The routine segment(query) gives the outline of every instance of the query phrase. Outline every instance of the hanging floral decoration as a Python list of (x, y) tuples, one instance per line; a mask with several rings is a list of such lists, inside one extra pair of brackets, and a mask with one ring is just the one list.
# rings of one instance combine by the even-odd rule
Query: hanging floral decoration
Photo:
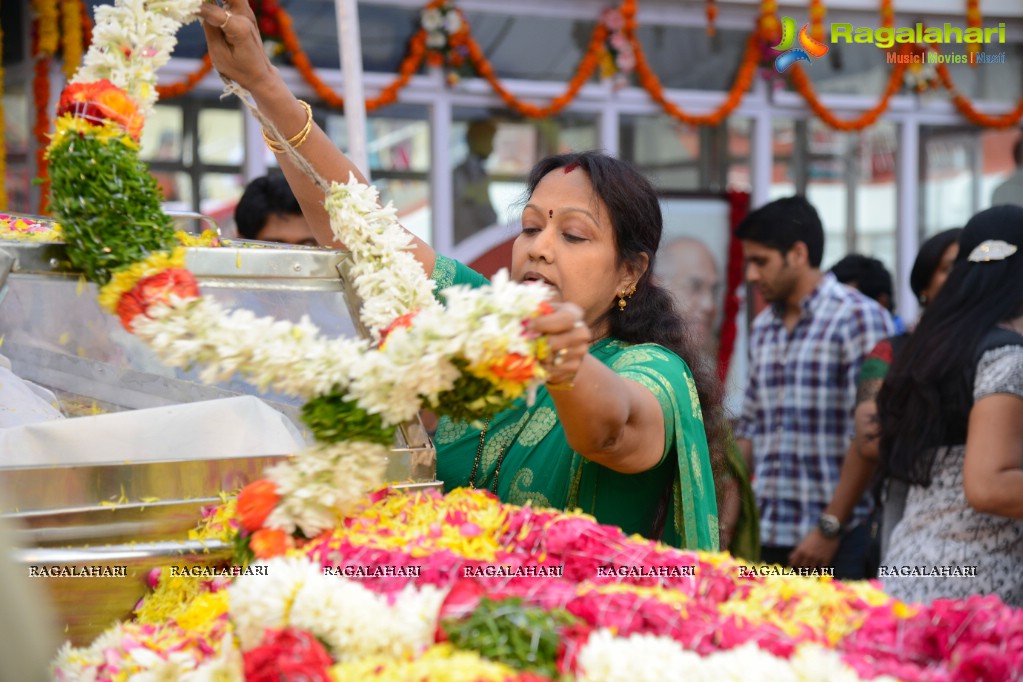
[(881, 20), (880, 25), (885, 28), (892, 28), (894, 25), (894, 13), (893, 0), (881, 0), (880, 5), (880, 16)]
[(707, 35), (713, 38), (716, 34), (716, 21), (719, 11), (715, 0), (706, 0), (705, 7), (705, 12), (707, 20)]
[(918, 93), (924, 93), (941, 87), (941, 82), (938, 76), (936, 64), (927, 61), (927, 56), (934, 48), (928, 45), (914, 45), (909, 49), (914, 58), (907, 66), (904, 77), (904, 86), (911, 91)]
[(463, 13), (449, 0), (445, 0), (438, 4), (424, 8), (420, 14), (420, 29), (425, 32), (426, 62), (429, 66), (444, 69), (446, 81), (451, 85), (457, 84), (463, 77), (472, 75), (472, 64), (469, 60), (468, 41), (469, 29)]
[(63, 61), (63, 69), (66, 79), (70, 80), (80, 64), (82, 58), (84, 39), (82, 16), (81, 0), (61, 0), (61, 42)]
[[(976, 29), (981, 30), (983, 25), (983, 19), (980, 7), (980, 0), (966, 0), (966, 18), (967, 28)], [(970, 42), (966, 44), (967, 53), (971, 55), (970, 65), (975, 68), (977, 64), (976, 60), (972, 58), (981, 51), (981, 44), (977, 42)]]
[(824, 27), (824, 21), (827, 15), (827, 10), (822, 0), (810, 0), (809, 8), (808, 12), (810, 20), (810, 35), (815, 39), (822, 42), (826, 41), (826, 33)]
[(618, 8), (611, 7), (603, 9), (600, 19), (601, 23), (605, 28), (607, 34), (604, 49), (600, 58), (600, 72), (602, 78), (612, 80), (616, 88), (625, 87), (628, 83), (629, 77), (634, 71), (636, 67), (636, 56), (628, 36), (625, 32), (625, 18)]

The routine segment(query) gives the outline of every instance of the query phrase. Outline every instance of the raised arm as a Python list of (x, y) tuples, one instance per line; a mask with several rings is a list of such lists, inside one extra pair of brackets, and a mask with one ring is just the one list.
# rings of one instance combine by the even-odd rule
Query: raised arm
[[(213, 4), (202, 4), (200, 11), (209, 52), (216, 70), (250, 92), (260, 112), (289, 140), (304, 131), (307, 121), (312, 122), (309, 134), (298, 146), (298, 151), (326, 181), (346, 182), (351, 172), (362, 182), (367, 182), (359, 169), (339, 150), (315, 123), (310, 121), (311, 114), (288, 89), (278, 70), (270, 63), (262, 43), (253, 13), (246, 0), (225, 0), (224, 8)], [(324, 192), (283, 153), (277, 153), (278, 161), (319, 243), (344, 248), (334, 239), (324, 205)], [(432, 273), (437, 255), (429, 245), (413, 236), (415, 256), (428, 275)]]

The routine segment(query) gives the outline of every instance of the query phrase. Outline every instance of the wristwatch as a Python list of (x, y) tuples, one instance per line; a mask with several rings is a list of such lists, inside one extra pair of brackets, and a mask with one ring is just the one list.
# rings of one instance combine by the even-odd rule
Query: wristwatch
[(825, 513), (820, 516), (818, 523), (818, 529), (825, 538), (830, 539), (837, 538), (841, 533), (842, 529), (842, 525), (839, 519), (835, 516), (830, 514)]

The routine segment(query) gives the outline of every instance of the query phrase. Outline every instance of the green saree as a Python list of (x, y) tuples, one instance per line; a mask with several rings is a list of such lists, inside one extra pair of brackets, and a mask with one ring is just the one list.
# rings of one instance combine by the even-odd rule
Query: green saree
[[(501, 462), (495, 492), (503, 502), (561, 509), (579, 509), (594, 516), (599, 522), (621, 527), (625, 532), (649, 536), (660, 499), (671, 480), (668, 514), (661, 540), (673, 546), (711, 551), (718, 551), (718, 526), (715, 490), (699, 401), (692, 375), (682, 358), (656, 344), (630, 345), (615, 339), (606, 339), (592, 346), (590, 354), (621, 376), (643, 385), (660, 401), (665, 423), (665, 448), (661, 461), (653, 469), (637, 474), (621, 474), (586, 459), (569, 448), (551, 398), (544, 387), (539, 390), (532, 407), (521, 399), (489, 421), (485, 433), (469, 424), (441, 418), (434, 440), (437, 448), (437, 473), (446, 490), (470, 485), (476, 465), (475, 486), (495, 490), (495, 470)], [(481, 275), (450, 259), (439, 256), (433, 275), (439, 290), (454, 284), (477, 286), (487, 283)]]

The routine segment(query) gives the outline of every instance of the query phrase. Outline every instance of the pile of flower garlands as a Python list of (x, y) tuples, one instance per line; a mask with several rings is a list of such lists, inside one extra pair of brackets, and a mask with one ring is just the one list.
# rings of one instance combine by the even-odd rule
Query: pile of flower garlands
[[(271, 557), (232, 571), (197, 567), (193, 575), (157, 573), (132, 622), (116, 625), (86, 648), (64, 647), (57, 660), (56, 679), (295, 680), (583, 680), (587, 681), (738, 680), (811, 680), (1018, 681), (1023, 670), (1023, 614), (988, 596), (909, 607), (868, 584), (783, 576), (757, 571), (727, 555), (678, 551), (597, 523), (587, 516), (501, 504), (487, 491), (460, 489), (443, 496), (435, 492), (403, 493), (382, 489), (360, 500), (342, 525), (290, 549), (270, 548)], [(229, 539), (259, 511), (239, 509), (231, 502), (210, 511), (196, 537)]]
[(227, 310), (201, 293), (195, 279), (185, 266), (185, 251), (178, 246), (169, 218), (161, 210), (157, 185), (138, 156), (141, 128), (156, 97), (155, 70), (167, 60), (178, 26), (194, 17), (201, 0), (117, 0), (116, 5), (99, 7), (93, 41), (82, 68), (61, 96), (55, 132), (47, 153), (52, 166), (53, 211), (61, 221), (70, 261), (98, 286), (100, 305), (119, 316), (125, 328), (147, 343), (167, 365), (203, 368), (199, 377), (211, 383), (239, 374), (259, 387), (303, 398), (303, 419), (318, 442), (311, 450), (266, 472), (281, 501), (268, 523), (269, 527), (309, 538), (339, 522), (352, 502), (382, 483), (395, 426), (413, 419), (424, 405), (459, 420), (483, 419), (499, 411), (544, 380), (545, 340), (525, 332), (522, 321), (549, 311), (546, 288), (511, 282), (504, 273), (484, 289), (452, 288), (444, 291), (446, 306), (435, 299), (434, 286), (410, 252), (411, 236), (399, 226), (393, 206), (380, 207), (376, 190), (354, 181), (332, 184), (324, 200), (335, 236), (350, 249), (355, 290), (363, 302), (359, 317), (373, 335), (369, 340), (324, 339), (306, 317), (297, 324), (257, 317), (248, 310)]

